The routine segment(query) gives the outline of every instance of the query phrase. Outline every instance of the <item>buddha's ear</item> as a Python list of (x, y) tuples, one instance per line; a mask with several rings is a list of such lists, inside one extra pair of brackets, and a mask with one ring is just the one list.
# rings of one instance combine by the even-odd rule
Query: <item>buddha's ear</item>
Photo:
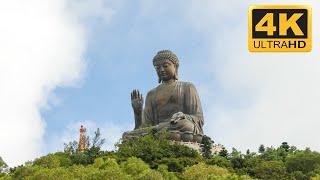
[(178, 80), (178, 67), (176, 67), (175, 73), (173, 78), (176, 80)]
[(162, 81), (160, 77), (158, 77), (158, 83), (161, 83)]

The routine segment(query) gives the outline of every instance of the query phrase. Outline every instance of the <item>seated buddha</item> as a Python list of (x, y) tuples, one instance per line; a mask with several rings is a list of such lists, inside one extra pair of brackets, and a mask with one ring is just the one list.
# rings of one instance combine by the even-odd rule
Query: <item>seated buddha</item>
[(157, 53), (153, 59), (153, 64), (158, 76), (159, 85), (155, 88), (149, 91), (146, 97), (145, 107), (143, 109), (144, 99), (139, 90), (133, 90), (131, 94), (131, 103), (133, 108), (135, 120), (135, 128), (133, 131), (124, 133), (123, 137), (129, 137), (144, 133), (146, 129), (165, 130), (171, 133), (172, 140), (181, 141), (193, 141), (200, 142), (203, 134), (203, 126), (204, 122), (202, 109), (199, 97), (196, 88), (192, 83), (179, 81), (178, 77), (179, 59), (174, 53), (168, 50), (162, 50)]

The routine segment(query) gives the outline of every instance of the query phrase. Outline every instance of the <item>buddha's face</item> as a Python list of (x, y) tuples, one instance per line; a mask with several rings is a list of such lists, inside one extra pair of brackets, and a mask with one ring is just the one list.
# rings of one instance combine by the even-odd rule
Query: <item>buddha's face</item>
[(169, 60), (163, 60), (156, 63), (155, 66), (159, 79), (165, 82), (170, 80), (173, 79), (174, 79), (175, 75), (176, 69), (175, 65)]

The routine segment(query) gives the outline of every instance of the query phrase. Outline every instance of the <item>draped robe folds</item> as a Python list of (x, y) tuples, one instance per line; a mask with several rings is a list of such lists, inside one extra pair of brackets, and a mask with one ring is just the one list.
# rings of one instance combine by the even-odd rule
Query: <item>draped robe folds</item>
[[(166, 128), (172, 130), (183, 132), (190, 131), (196, 134), (203, 134), (202, 128), (204, 123), (202, 109), (199, 97), (195, 87), (192, 83), (186, 82), (176, 81), (167, 84), (163, 83), (151, 91), (147, 94), (145, 107), (143, 111), (141, 128), (154, 126), (159, 129)], [(186, 118), (177, 122), (176, 124), (171, 124), (170, 121), (173, 114), (178, 113), (176, 112), (181, 112), (185, 114)]]

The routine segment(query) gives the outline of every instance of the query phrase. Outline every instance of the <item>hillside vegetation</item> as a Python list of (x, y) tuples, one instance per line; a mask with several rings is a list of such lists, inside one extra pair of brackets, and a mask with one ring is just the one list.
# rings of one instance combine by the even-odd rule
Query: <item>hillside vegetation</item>
[(46, 179), (50, 180), (65, 179), (87, 179), (91, 180), (110, 179), (116, 180), (121, 179), (142, 179), (159, 180), (164, 179), (173, 180), (177, 179), (196, 180), (212, 179), (216, 180), (225, 179), (266, 179), (270, 180), (275, 179), (296, 179), (300, 180), (315, 179), (320, 179), (320, 154), (309, 149), (299, 150), (285, 142), (276, 148), (260, 146), (257, 153), (248, 151), (246, 153), (242, 153), (234, 149), (230, 152), (225, 149), (218, 154), (201, 156), (198, 152), (181, 145), (173, 144), (166, 140), (165, 134), (151, 134), (134, 140), (117, 143), (115, 151), (103, 151), (100, 146), (105, 142), (100, 137), (99, 131), (96, 131), (95, 136), (90, 143), (88, 141), (89, 149), (83, 152), (77, 152), (77, 142), (71, 142), (65, 145), (64, 151), (50, 154), (36, 159), (21, 166), (9, 169), (0, 157), (0, 179), (30, 179), (41, 180)]

